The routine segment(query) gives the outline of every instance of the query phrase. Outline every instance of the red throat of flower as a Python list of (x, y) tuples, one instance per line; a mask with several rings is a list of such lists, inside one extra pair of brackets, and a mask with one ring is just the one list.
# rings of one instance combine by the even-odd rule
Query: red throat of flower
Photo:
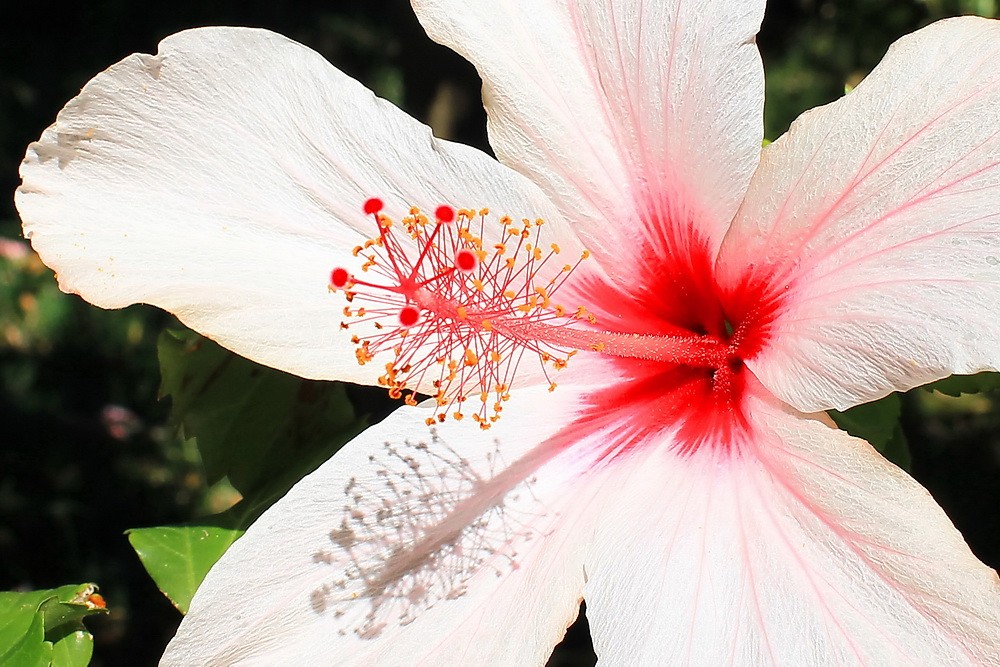
[[(622, 368), (627, 379), (604, 394), (663, 413), (658, 396), (684, 401), (688, 415), (676, 414), (667, 422), (719, 429), (715, 423), (739, 423), (745, 358), (764, 342), (758, 315), (748, 317), (747, 306), (759, 297), (750, 286), (741, 294), (721, 295), (715, 288), (707, 249), (693, 241), (687, 248), (653, 253), (660, 265), (642, 269), (638, 284), (627, 290), (577, 273), (590, 255), (586, 250), (565, 262), (558, 244), (543, 244), (544, 220), (492, 218), (489, 210), (438, 206), (432, 219), (414, 207), (398, 223), (383, 213), (383, 201), (371, 198), (364, 205), (364, 212), (373, 217), (376, 234), (353, 250), (361, 266), (357, 274), (339, 266), (330, 273), (330, 289), (346, 295), (342, 328), (364, 328), (365, 335), (353, 335), (358, 363), (384, 363), (385, 372), (378, 380), (393, 396), (415, 403), (414, 391), (432, 395), (439, 408), (430, 422), (464, 418), (466, 410), (483, 429), (499, 419), (519, 365), (536, 358), (553, 391), (557, 385), (552, 378), (579, 352), (606, 355)], [(573, 276), (574, 295), (585, 295), (589, 303), (564, 306), (555, 297)], [(595, 402), (589, 420), (613, 419), (615, 400)], [(600, 326), (603, 321), (615, 321), (614, 330)]]

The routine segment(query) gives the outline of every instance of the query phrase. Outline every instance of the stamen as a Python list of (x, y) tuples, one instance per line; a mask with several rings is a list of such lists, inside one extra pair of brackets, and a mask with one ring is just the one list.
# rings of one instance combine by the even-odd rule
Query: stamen
[(572, 323), (596, 321), (582, 307), (564, 308), (551, 299), (580, 262), (559, 267), (552, 258), (561, 251), (556, 245), (544, 253), (538, 241), (543, 221), (523, 219), (518, 226), (509, 216), (498, 219), (496, 243), (483, 242), (489, 209), (454, 209), (446, 204), (436, 207), (433, 220), (414, 207), (398, 224), (384, 214), (382, 201), (372, 198), (364, 204), (365, 213), (373, 216), (379, 234), (353, 249), (361, 261), (361, 277), (340, 266), (331, 271), (330, 289), (343, 291), (347, 299), (345, 329), (361, 323), (371, 323), (377, 333), (355, 337), (358, 363), (367, 363), (380, 353), (391, 352), (393, 356), (379, 382), (397, 398), (418, 391), (431, 394), (440, 408), (429, 422), (443, 421), (448, 413), (465, 416), (460, 404), (475, 397), (481, 406), (469, 416), (484, 428), (496, 421), (508, 397), (515, 370), (526, 354), (537, 356), (545, 374), (565, 367), (575, 348), (537, 336), (533, 326), (560, 328)]
[(525, 357), (536, 357), (552, 390), (556, 387), (549, 373), (563, 369), (579, 350), (718, 370), (728, 363), (733, 351), (726, 340), (696, 333), (660, 336), (597, 330), (595, 316), (584, 306), (567, 307), (554, 301), (554, 296), (590, 253), (585, 249), (573, 263), (563, 263), (555, 258), (564, 252), (556, 243), (542, 244), (543, 219), (522, 219), (519, 224), (506, 215), (497, 219), (490, 242), (483, 241), (489, 229), (489, 209), (457, 209), (443, 204), (436, 208), (433, 220), (414, 207), (398, 224), (383, 213), (383, 201), (373, 198), (364, 203), (364, 211), (373, 217), (379, 234), (353, 249), (363, 278), (341, 266), (330, 272), (330, 290), (343, 292), (347, 300), (343, 330), (365, 322), (376, 332), (352, 338), (359, 364), (370, 363), (380, 352), (394, 355), (378, 381), (395, 397), (414, 403), (414, 391), (430, 394), (439, 408), (428, 424), (463, 415), (462, 404), (476, 398), (480, 407), (469, 415), (485, 430), (500, 417), (518, 366)]

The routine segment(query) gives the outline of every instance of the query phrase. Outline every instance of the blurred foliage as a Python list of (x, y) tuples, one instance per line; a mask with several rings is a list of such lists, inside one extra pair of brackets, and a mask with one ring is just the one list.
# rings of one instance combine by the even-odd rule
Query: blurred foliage
[[(0, 415), (6, 425), (0, 455), (0, 590), (45, 588), (80, 579), (101, 582), (111, 610), (92, 619), (95, 665), (153, 665), (180, 619), (176, 611), (155, 589), (159, 584), (182, 609), (207, 566), (269, 500), (329, 452), (317, 449), (303, 459), (312, 461), (273, 481), (257, 478), (222, 451), (205, 451), (210, 441), (224, 442), (227, 434), (199, 434), (197, 411), (177, 410), (187, 389), (164, 377), (164, 387), (173, 395), (174, 417), (158, 396), (157, 339), (172, 318), (143, 306), (105, 313), (59, 292), (52, 277), (20, 237), (10, 196), (0, 207)], [(478, 81), (473, 68), (451, 52), (428, 41), (403, 0), (301, 0), (295, 3), (233, 0), (155, 4), (102, 0), (53, 9), (44, 3), (17, 3), (5, 9), (0, 67), (0, 188), (9, 193), (17, 186), (17, 165), (26, 147), (92, 75), (132, 52), (152, 52), (158, 39), (183, 28), (213, 24), (255, 25), (274, 29), (315, 48), (340, 67), (435, 128), (436, 134), (488, 149)], [(1000, 563), (1000, 395), (990, 379), (969, 396), (953, 384), (980, 380), (943, 382), (936, 391), (915, 390), (864, 409), (875, 413), (835, 415), (847, 428), (874, 440), (894, 461), (906, 465), (899, 443), (908, 441), (911, 473), (933, 493), (982, 559), (995, 567)], [(773, 0), (758, 40), (767, 72), (766, 137), (774, 140), (802, 110), (836, 99), (872, 69), (893, 40), (940, 17), (969, 13), (996, 16), (998, 0)], [(326, 443), (332, 448), (360, 426), (357, 414), (377, 421), (391, 406), (380, 392), (331, 384), (309, 390), (329, 395), (330, 415), (317, 421), (340, 434)], [(135, 528), (128, 537), (146, 563), (163, 562), (163, 545), (200, 555), (199, 564), (174, 582), (153, 568), (156, 585), (148, 578), (123, 532)], [(552, 665), (580, 665), (594, 662), (584, 621), (574, 627), (552, 659)], [(279, 393), (285, 410), (313, 410), (295, 380), (271, 380), (278, 384), (260, 391)], [(217, 355), (204, 363), (239, 364), (182, 333), (174, 353)], [(289, 444), (283, 431), (253, 450), (265, 459)], [(59, 643), (42, 616), (26, 626), (36, 640)], [(34, 592), (39, 605), (65, 602), (64, 593)]]

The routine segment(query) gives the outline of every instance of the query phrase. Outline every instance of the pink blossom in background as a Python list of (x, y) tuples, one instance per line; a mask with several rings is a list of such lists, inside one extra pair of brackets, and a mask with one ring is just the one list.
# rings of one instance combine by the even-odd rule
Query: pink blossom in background
[(698, 3), (414, 0), (414, 7), (428, 34), (474, 62), (482, 77), (495, 160), (476, 150), (432, 138), (430, 131), (296, 43), (260, 29), (204, 28), (168, 37), (157, 55), (133, 55), (93, 79), (28, 151), (16, 200), (26, 236), (66, 289), (106, 309), (151, 302), (246, 357), (304, 376), (384, 385), (439, 397), (428, 405), (407, 405), (357, 437), (264, 514), (209, 573), (164, 658), (164, 664), (542, 664), (585, 600), (597, 655), (608, 664), (999, 664), (1000, 579), (977, 559), (928, 493), (866, 443), (834, 428), (822, 411), (857, 405), (955, 373), (1000, 370), (1000, 24), (975, 17), (939, 22), (899, 41), (866, 80), (841, 100), (804, 114), (785, 136), (762, 150), (763, 72), (755, 44), (764, 2), (720, 0)]

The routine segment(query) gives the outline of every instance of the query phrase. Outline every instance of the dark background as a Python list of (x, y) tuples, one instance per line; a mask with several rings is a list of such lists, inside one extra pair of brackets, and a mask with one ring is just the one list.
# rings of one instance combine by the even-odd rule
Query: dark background
[[(193, 443), (181, 441), (166, 423), (168, 405), (157, 400), (156, 336), (172, 318), (153, 309), (136, 307), (108, 314), (58, 292), (50, 274), (21, 243), (12, 201), (18, 163), (28, 142), (37, 138), (67, 100), (94, 74), (132, 52), (154, 52), (160, 38), (187, 27), (226, 24), (268, 27), (311, 46), (341, 68), (434, 127), (437, 134), (488, 150), (478, 79), (472, 67), (446, 49), (429, 42), (403, 0), (265, 2), (253, 1), (149, 3), (108, 0), (70, 4), (23, 2), (5, 10), (0, 26), (0, 193), (0, 302), (0, 589), (41, 588), (86, 581), (99, 583), (113, 611), (90, 624), (96, 639), (95, 665), (154, 664), (180, 618), (144, 573), (122, 533), (127, 528), (178, 522), (224, 509), (234, 498), (224, 486), (207, 488)], [(801, 111), (836, 98), (872, 69), (894, 39), (940, 17), (968, 13), (997, 15), (997, 0), (846, 0), (777, 0), (771, 1), (759, 39), (767, 76), (766, 136), (776, 138)], [(933, 493), (967, 538), (976, 554), (993, 567), (1000, 565), (1000, 413), (996, 396), (989, 394), (953, 399), (917, 390), (903, 397), (903, 422), (913, 453), (913, 474)], [(586, 626), (578, 624), (553, 658), (553, 665), (592, 664)]]

